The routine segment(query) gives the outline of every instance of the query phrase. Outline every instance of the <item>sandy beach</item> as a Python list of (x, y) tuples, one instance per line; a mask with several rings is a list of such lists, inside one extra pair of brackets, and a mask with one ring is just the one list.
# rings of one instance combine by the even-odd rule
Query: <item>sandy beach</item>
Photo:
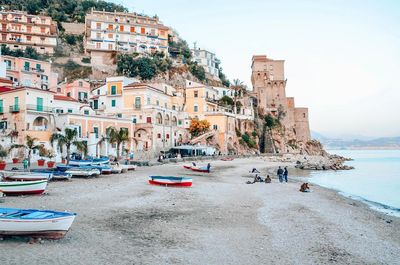
[[(345, 198), (333, 191), (311, 185), (312, 193), (302, 193), (298, 191), (300, 185), (292, 175), (288, 184), (279, 184), (275, 176), (270, 184), (258, 183), (250, 185), (244, 183), (250, 179), (248, 172), (253, 167), (260, 169), (263, 176), (279, 164), (258, 158), (229, 161), (212, 161), (213, 170), (211, 174), (194, 174), (182, 168), (183, 163), (140, 168), (136, 171), (118, 175), (101, 176), (94, 179), (74, 179), (68, 182), (50, 182), (46, 195), (30, 197), (6, 197), (0, 207), (40, 208), (76, 212), (78, 215), (71, 229), (63, 240), (55, 241), (45, 241), (28, 245), (27, 239), (6, 239), (0, 242), (1, 264), (333, 264), (400, 264), (400, 219), (375, 212), (362, 203)], [(193, 188), (169, 188), (149, 185), (146, 178), (150, 175), (185, 175), (193, 177)]]

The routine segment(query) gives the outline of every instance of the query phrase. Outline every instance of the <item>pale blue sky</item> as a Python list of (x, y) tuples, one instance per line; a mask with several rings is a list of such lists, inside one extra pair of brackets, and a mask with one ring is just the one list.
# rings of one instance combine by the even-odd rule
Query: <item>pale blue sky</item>
[(400, 136), (400, 87), (398, 79), (400, 75), (400, 1), (361, 0), (355, 1), (336, 0), (314, 1), (286, 0), (282, 1), (256, 0), (239, 1), (233, 0), (217, 0), (193, 1), (175, 0), (159, 1), (116, 1), (122, 3), (135, 12), (144, 12), (150, 15), (157, 14), (165, 24), (174, 28), (192, 45), (195, 40), (200, 47), (214, 51), (222, 61), (224, 71), (230, 79), (239, 78), (250, 85), (251, 61), (252, 54), (265, 54), (274, 59), (286, 59), (287, 95), (296, 97), (296, 106), (309, 106), (311, 129), (322, 133), (334, 135), (355, 134), (370, 136)]

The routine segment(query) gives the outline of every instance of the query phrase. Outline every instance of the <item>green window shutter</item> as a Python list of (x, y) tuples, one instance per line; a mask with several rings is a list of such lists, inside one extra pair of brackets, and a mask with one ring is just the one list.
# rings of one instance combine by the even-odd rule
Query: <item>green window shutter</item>
[(84, 114), (87, 115), (89, 115), (89, 111), (88, 110), (84, 110)]
[(68, 109), (68, 113), (72, 113), (74, 111), (72, 109)]
[(98, 137), (98, 127), (94, 127), (93, 130), (94, 134), (95, 133), (97, 139)]
[(98, 100), (94, 100), (93, 103), (93, 109), (98, 109)]
[(43, 111), (43, 98), (37, 97), (37, 103), (36, 110), (39, 111)]
[(30, 63), (28, 62), (24, 62), (24, 69), (25, 71), (29, 71), (30, 67)]
[(116, 95), (116, 86), (111, 86), (111, 95)]
[(36, 70), (39, 71), (41, 70), (41, 65), (40, 64), (36, 64)]
[(112, 100), (111, 103), (112, 107), (115, 107), (116, 105), (116, 100)]
[(14, 111), (18, 111), (19, 109), (19, 99), (20, 98), (16, 97), (14, 99), (14, 109), (13, 107)]
[(3, 106), (3, 100), (0, 100), (0, 113), (4, 113)]

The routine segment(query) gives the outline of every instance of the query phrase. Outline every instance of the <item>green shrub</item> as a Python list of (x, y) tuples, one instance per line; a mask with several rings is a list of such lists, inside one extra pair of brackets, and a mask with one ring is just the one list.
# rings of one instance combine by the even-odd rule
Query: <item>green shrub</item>
[(250, 140), (250, 136), (246, 133), (242, 135), (242, 138), (244, 142), (248, 143)]
[(84, 63), (90, 63), (91, 62), (91, 58), (89, 57), (85, 57), (81, 59), (81, 62)]
[(77, 41), (76, 37), (75, 36), (75, 35), (70, 34), (66, 34), (63, 36), (67, 44), (72, 45), (76, 45)]
[(199, 63), (195, 62), (190, 64), (189, 69), (192, 74), (201, 81), (204, 81), (206, 78), (205, 71), (203, 67), (197, 64)]

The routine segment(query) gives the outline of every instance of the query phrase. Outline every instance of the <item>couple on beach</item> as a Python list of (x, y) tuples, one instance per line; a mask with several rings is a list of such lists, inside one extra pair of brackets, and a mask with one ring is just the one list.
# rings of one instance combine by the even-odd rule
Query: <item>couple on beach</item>
[(281, 167), (280, 165), (277, 171), (277, 175), (280, 183), (283, 183), (285, 181), (287, 184), (288, 180), (288, 171), (287, 167), (283, 167), (285, 168), (283, 170)]

